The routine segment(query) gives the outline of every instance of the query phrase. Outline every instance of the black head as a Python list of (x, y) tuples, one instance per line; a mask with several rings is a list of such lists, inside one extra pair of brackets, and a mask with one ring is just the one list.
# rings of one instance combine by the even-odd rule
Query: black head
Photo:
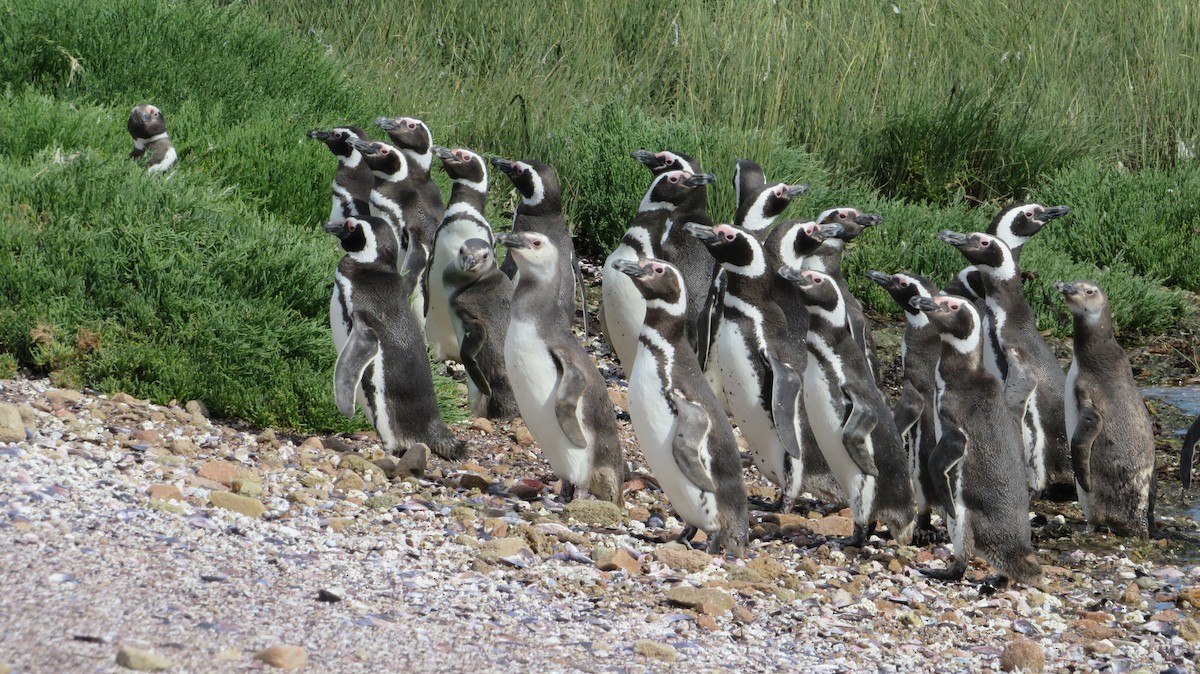
[(779, 276), (792, 283), (798, 291), (798, 295), (806, 305), (812, 308), (819, 309), (834, 317), (834, 322), (840, 323), (839, 318), (843, 312), (842, 299), (841, 294), (833, 278), (821, 272), (808, 269), (800, 269), (784, 266), (776, 270)]
[(398, 252), (399, 246), (392, 228), (386, 221), (374, 216), (349, 217), (343, 223), (326, 223), (325, 231), (336, 236), (340, 241), (341, 246), (351, 258), (361, 263), (372, 263), (377, 262), (394, 267)]
[(128, 131), (134, 139), (146, 139), (166, 132), (165, 118), (160, 109), (153, 105), (143, 104), (132, 108), (127, 124)]
[(676, 267), (664, 261), (651, 258), (643, 258), (636, 262), (629, 260), (618, 260), (613, 263), (613, 268), (629, 276), (643, 297), (654, 306), (665, 309), (669, 312), (681, 317), (685, 315), (687, 303), (685, 286), (682, 276)]
[(862, 233), (866, 228), (876, 226), (883, 222), (883, 216), (876, 214), (864, 214), (851, 207), (837, 207), (828, 209), (820, 214), (817, 219), (818, 224), (828, 224), (835, 223), (842, 226), (842, 233), (836, 237), (846, 242), (852, 240)]
[(837, 237), (843, 230), (839, 224), (829, 224), (821, 225), (812, 221), (789, 220), (776, 225), (767, 236), (764, 246), (767, 250), (778, 256), (779, 260), (786, 266), (799, 268), (805, 258), (817, 254), (828, 239)]
[(865, 273), (868, 278), (885, 289), (905, 312), (911, 314), (916, 314), (920, 311), (910, 304), (911, 299), (918, 296), (931, 298), (938, 294), (938, 289), (934, 283), (924, 276), (902, 273), (890, 275), (871, 270)]
[(649, 195), (650, 201), (677, 205), (683, 203), (697, 190), (713, 182), (716, 178), (711, 174), (695, 174), (685, 171), (668, 171), (657, 176), (652, 185)]
[(561, 194), (557, 174), (550, 166), (535, 160), (512, 161), (496, 157), (491, 160), (492, 165), (507, 176), (522, 197), (522, 205), (526, 210), (533, 209), (539, 212), (561, 211)]
[(653, 175), (657, 176), (669, 171), (681, 170), (697, 174), (700, 170), (698, 162), (692, 156), (668, 150), (653, 153), (643, 149), (632, 152), (631, 157), (642, 163)]
[(1056, 206), (1047, 208), (1035, 203), (1029, 204), (1014, 204), (1003, 209), (989, 225), (987, 233), (1001, 239), (1014, 251), (1019, 249), (1046, 224), (1071, 212), (1069, 206)]
[(940, 295), (932, 297), (915, 296), (909, 299), (910, 306), (924, 313), (942, 336), (943, 341), (954, 346), (959, 353), (969, 353), (979, 350), (982, 344), (979, 315), (972, 302), (960, 296), (948, 295)]
[(756, 239), (743, 229), (726, 224), (709, 227), (695, 223), (687, 223), (684, 227), (685, 232), (703, 243), (716, 260), (722, 265), (749, 269), (754, 266), (756, 261), (763, 262), (761, 246)]
[(434, 145), (431, 150), (441, 161), (444, 169), (451, 179), (479, 183), (486, 189), (488, 176), (486, 164), (482, 156), (469, 150), (462, 148), (449, 149)]
[(335, 155), (349, 157), (355, 151), (350, 141), (354, 139), (363, 140), (369, 140), (364, 132), (356, 127), (345, 126), (347, 127), (337, 127), (327, 130), (314, 129), (307, 132), (307, 137), (323, 142)]
[(774, 185), (761, 187), (748, 201), (742, 201), (739, 205), (738, 211), (735, 217), (735, 222), (738, 226), (751, 231), (760, 231), (764, 230), (773, 224), (775, 218), (779, 216), (796, 196), (806, 193), (809, 188), (805, 185), (789, 185), (782, 182)]
[(386, 175), (398, 175), (406, 173), (407, 166), (401, 152), (395, 147), (387, 143), (376, 141), (369, 141), (351, 138), (350, 143), (363, 157), (365, 162), (372, 171)]
[(433, 144), (432, 134), (427, 125), (419, 119), (408, 117), (380, 117), (375, 120), (376, 125), (385, 131), (397, 148), (411, 150), (420, 155), (429, 152)]
[(735, 211), (740, 210), (743, 203), (753, 200), (754, 196), (766, 186), (765, 174), (761, 166), (753, 161), (737, 158), (735, 162), (735, 168), (733, 180), (735, 195)]
[(970, 263), (979, 267), (989, 267), (995, 269), (1005, 268), (1013, 263), (1011, 251), (1006, 244), (998, 238), (987, 234), (977, 232), (966, 235), (946, 230), (944, 230), (937, 235), (942, 241), (957, 248)]

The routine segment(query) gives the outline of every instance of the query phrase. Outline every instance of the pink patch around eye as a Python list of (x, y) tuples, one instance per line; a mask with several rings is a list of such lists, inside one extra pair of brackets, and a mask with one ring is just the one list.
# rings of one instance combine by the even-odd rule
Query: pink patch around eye
[(947, 306), (953, 311), (957, 311), (960, 308), (958, 303), (951, 303)]
[(654, 269), (655, 273), (662, 274), (665, 270), (665, 268), (660, 265), (654, 265), (653, 269)]

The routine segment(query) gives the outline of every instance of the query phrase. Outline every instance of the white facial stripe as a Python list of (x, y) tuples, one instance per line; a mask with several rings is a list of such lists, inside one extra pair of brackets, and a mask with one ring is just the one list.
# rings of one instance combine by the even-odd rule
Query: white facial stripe
[(365, 237), (365, 243), (362, 251), (350, 252), (346, 254), (359, 263), (367, 264), (375, 262), (378, 258), (378, 249), (376, 237), (374, 231), (368, 224), (358, 221), (357, 227), (361, 228)]
[(523, 203), (528, 206), (535, 206), (541, 203), (545, 197), (545, 189), (540, 174), (531, 167), (525, 164), (521, 164), (531, 175), (533, 186), (533, 194), (529, 197), (522, 198)]
[[(662, 354), (664, 369), (669, 378), (672, 371), (675, 351), (669, 342), (655, 329), (647, 324), (643, 324), (639, 336), (651, 345)], [(665, 382), (669, 385), (671, 382)]]
[(968, 311), (972, 315), (973, 321), (973, 328), (971, 334), (965, 339), (956, 337), (947, 333), (942, 333), (941, 337), (943, 341), (949, 344), (958, 352), (964, 354), (970, 354), (975, 353), (980, 349), (982, 335), (980, 327), (981, 323), (978, 313), (972, 305), (968, 302), (960, 302), (960, 310)]
[(484, 178), (480, 181), (472, 181), (462, 178), (453, 179), (453, 184), (463, 185), (463, 186), (480, 193), (486, 193), (488, 184), (486, 172)]
[(405, 148), (403, 152), (405, 156), (410, 158), (425, 171), (428, 172), (430, 168), (432, 160), (432, 152), (427, 150), (425, 153), (419, 153), (411, 149)]
[(780, 243), (779, 256), (784, 265), (790, 268), (797, 269), (802, 268), (804, 261), (807, 256), (797, 256), (795, 253), (796, 240), (805, 225), (800, 225), (790, 228), (784, 235)]
[(762, 191), (756, 198), (752, 206), (747, 212), (745, 220), (741, 223), (743, 228), (752, 231), (760, 231), (769, 227), (774, 221), (776, 217), (768, 217), (764, 215), (763, 211), (766, 202), (772, 195), (772, 191), (769, 189)]
[(348, 168), (355, 168), (359, 166), (362, 161), (362, 154), (357, 150), (352, 148), (350, 156), (344, 156), (338, 155), (339, 162), (344, 166)]
[(672, 152), (665, 151), (660, 153), (660, 156), (675, 161), (679, 170), (683, 170), (691, 173), (695, 173), (694, 168), (685, 160), (680, 156)]
[(404, 224), (403, 212), (400, 205), (373, 189), (370, 195), (370, 203), (379, 211), (379, 215), (390, 222), (397, 231), (403, 228)]
[(722, 267), (731, 273), (752, 277), (760, 276), (766, 272), (766, 260), (760, 243), (753, 237), (738, 233), (749, 242), (753, 251), (752, 259), (748, 265), (735, 265), (728, 263), (722, 263)]
[[(1000, 266), (976, 265), (981, 272), (988, 274), (993, 279), (1002, 281), (1011, 279), (1016, 276), (1016, 265), (1010, 249), (1005, 245), (1002, 250), (1003, 256)], [(987, 237), (991, 239), (994, 246), (999, 241), (998, 237)]]
[(662, 181), (667, 179), (670, 173), (665, 173), (655, 177), (650, 186), (647, 190), (638, 208), (638, 212), (645, 212), (657, 210), (672, 209), (674, 205), (667, 202), (657, 202), (652, 200), (653, 192)]
[(636, 245), (630, 247), (635, 249), (639, 257), (657, 257), (661, 251), (656, 250), (647, 229), (640, 226), (636, 226), (627, 230), (626, 236), (632, 239)]
[(647, 309), (660, 309), (673, 316), (681, 316), (685, 314), (687, 308), (685, 299), (681, 297), (678, 301), (670, 302), (663, 299), (654, 299), (647, 301), (646, 305)]
[(1013, 222), (1032, 206), (1038, 206), (1035, 204), (1028, 204), (1012, 209), (1002, 217), (1000, 221), (997, 223), (995, 236), (1001, 239), (1011, 248), (1016, 249), (1028, 242), (1029, 237), (1019, 236), (1012, 230)]

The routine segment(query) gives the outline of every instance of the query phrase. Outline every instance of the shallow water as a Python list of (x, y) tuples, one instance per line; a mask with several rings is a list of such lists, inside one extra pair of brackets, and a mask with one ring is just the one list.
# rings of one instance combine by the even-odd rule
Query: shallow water
[[(1175, 406), (1185, 416), (1171, 431), (1172, 436), (1180, 438), (1185, 435), (1192, 420), (1200, 414), (1200, 387), (1149, 387), (1141, 389), (1144, 397)], [(1183, 492), (1177, 484), (1159, 485), (1156, 510), (1161, 514), (1170, 516), (1181, 515), (1200, 521), (1200, 486), (1195, 481), (1189, 492)], [(1200, 476), (1200, 472), (1193, 468), (1193, 480)]]
[[(1200, 387), (1149, 387), (1141, 389), (1144, 396), (1175, 406), (1183, 413), (1189, 417), (1194, 418), (1200, 415)], [(1180, 436), (1185, 435), (1188, 427), (1184, 426), (1183, 428), (1175, 429), (1173, 433)]]

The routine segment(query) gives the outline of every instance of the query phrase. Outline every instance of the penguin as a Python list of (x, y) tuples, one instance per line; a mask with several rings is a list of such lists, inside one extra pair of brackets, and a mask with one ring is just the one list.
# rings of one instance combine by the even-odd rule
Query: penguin
[(810, 324), (806, 339), (808, 360), (804, 374), (803, 393), (814, 436), (830, 468), (847, 496), (855, 524), (850, 546), (859, 547), (867, 540), (876, 521), (882, 521), (898, 544), (907, 545), (911, 540), (916, 514), (912, 483), (902, 442), (884, 396), (875, 383), (865, 354), (855, 341), (850, 329), (845, 299), (835, 280), (828, 275), (812, 270), (781, 266), (777, 272), (782, 278), (795, 284), (809, 309)]
[(687, 309), (686, 286), (682, 273), (667, 262), (653, 259), (631, 260), (621, 259), (613, 262), (618, 271), (629, 276), (646, 302), (646, 314), (638, 339), (638, 355), (629, 378), (629, 410), (637, 440), (649, 467), (681, 519), (688, 525), (684, 537), (698, 529), (707, 533), (710, 554), (722, 549), (741, 558), (748, 540), (747, 496), (742, 476), (740, 456), (732, 426), (700, 370), (697, 358), (686, 338)]
[(551, 237), (535, 230), (497, 234), (496, 240), (506, 247), (519, 272), (513, 292), (510, 323), (504, 346), (505, 368), (523, 419), (557, 475), (563, 480), (561, 493), (565, 501), (573, 500), (579, 489), (600, 499), (622, 504), (623, 459), (618, 437), (617, 421), (602, 375), (561, 317), (563, 277), (572, 273)]
[(144, 104), (133, 107), (127, 122), (127, 129), (133, 140), (133, 149), (129, 155), (130, 159), (139, 159), (147, 155), (146, 173), (164, 173), (173, 167), (179, 157), (166, 130), (165, 118), (160, 109), (153, 105)]
[(461, 346), (458, 357), (464, 366), (469, 379), (468, 395), (472, 416), (504, 420), (510, 419), (520, 414), (504, 366), (504, 345), (509, 325), (512, 288), (511, 280), (499, 270), (495, 262), (492, 241), (479, 238), (471, 238), (462, 243), (456, 257), (444, 268), (442, 284), (448, 297), (448, 309), (457, 341)]
[(1155, 462), (1152, 422), (1134, 378), (1128, 358), (1115, 338), (1111, 311), (1107, 296), (1099, 286), (1087, 281), (1059, 282), (1053, 285), (1062, 294), (1073, 317), (1073, 359), (1066, 378), (1065, 397), (1066, 424), (1079, 503), (1091, 528), (1107, 527), (1116, 535), (1146, 538), (1154, 531)]
[(334, 373), (334, 394), (339, 409), (347, 418), (354, 414), (357, 391), (361, 389), (364, 406), (385, 450), (401, 453), (417, 443), (425, 443), (436, 455), (449, 460), (461, 460), (466, 454), (464, 443), (456, 438), (441, 418), (424, 344), (415, 316), (405, 301), (406, 293), (415, 283), (415, 277), (401, 277), (395, 269), (399, 247), (390, 226), (380, 218), (368, 216), (361, 218), (350, 217), (340, 224), (326, 224), (326, 231), (338, 237), (346, 254), (337, 267), (337, 288), (343, 295), (343, 305), (351, 318), (347, 341), (340, 347)]
[(1064, 409), (1065, 376), (1055, 356), (1038, 330), (1035, 313), (1023, 294), (1019, 266), (1007, 245), (997, 237), (981, 233), (966, 235), (943, 230), (938, 238), (958, 249), (979, 271), (983, 298), (985, 340), (991, 348), (984, 351), (984, 363), (1002, 382), (1008, 379), (1007, 352), (1014, 350), (1031, 371), (1035, 385), (1021, 415), (1029, 487), (1036, 494), (1053, 485), (1073, 483), (1071, 460)]
[(673, 229), (680, 228), (682, 223), (676, 221), (678, 207), (694, 193), (716, 179), (710, 174), (694, 174), (681, 170), (662, 173), (654, 178), (621, 242), (606, 259), (602, 271), (602, 305), (606, 334), (627, 377), (632, 371), (638, 348), (638, 337), (646, 310), (646, 302), (630, 277), (613, 265), (618, 260), (633, 261), (644, 258), (662, 259), (666, 242)]
[[(1000, 239), (1009, 246), (1015, 260), (1019, 261), (1021, 248), (1050, 221), (1071, 213), (1070, 207), (1063, 205), (1046, 208), (1037, 203), (1021, 204), (1008, 205), (993, 219), (986, 230), (986, 233)], [(963, 296), (973, 300), (982, 299), (983, 289), (978, 270), (972, 265), (968, 265), (942, 290), (947, 294)]]
[(356, 127), (348, 126), (325, 130), (315, 129), (308, 131), (307, 136), (311, 139), (322, 141), (338, 159), (338, 167), (332, 183), (332, 207), (327, 223), (340, 224), (348, 217), (356, 217), (370, 215), (369, 198), (375, 179), (369, 167), (363, 162), (361, 153), (350, 143), (350, 139), (369, 140), (364, 131)]
[(786, 513), (801, 493), (804, 476), (803, 449), (796, 444), (804, 435), (797, 430), (796, 400), (799, 395), (801, 372), (780, 358), (779, 347), (790, 345), (795, 339), (790, 333), (789, 319), (772, 298), (773, 277), (767, 273), (769, 262), (762, 243), (747, 231), (727, 224), (708, 227), (689, 222), (684, 228), (702, 242), (721, 265), (727, 281), (706, 379), (746, 439), (755, 465), (763, 477), (780, 489), (779, 507)]
[[(661, 259), (672, 264), (682, 275), (687, 291), (688, 304), (687, 337), (694, 352), (699, 342), (699, 326), (702, 320), (705, 301), (715, 268), (703, 244), (684, 231), (683, 224), (690, 222), (705, 226), (712, 226), (712, 221), (708, 213), (707, 186), (691, 191), (687, 199), (676, 207), (676, 216), (664, 242)], [(682, 170), (697, 175), (703, 174), (698, 161), (691, 156), (673, 151), (648, 152), (644, 150), (637, 150), (632, 156), (642, 162), (654, 176), (673, 170)]]
[(1200, 441), (1200, 415), (1188, 429), (1181, 447), (1180, 474), (1181, 484), (1184, 490), (1189, 489), (1191, 485), (1194, 454), (1196, 444)]
[[(556, 276), (560, 284), (556, 305), (569, 327), (574, 324), (576, 310), (575, 300), (578, 292), (586, 301), (586, 289), (570, 232), (562, 211), (561, 190), (556, 172), (549, 165), (536, 161), (512, 161), (501, 158), (492, 158), (491, 163), (508, 177), (522, 197), (514, 215), (512, 232), (532, 231), (542, 233), (550, 239), (559, 255), (564, 272)], [(508, 254), (500, 269), (517, 283), (518, 264)], [(582, 305), (584, 335), (588, 334), (589, 324), (585, 300)]]
[(926, 315), (909, 304), (912, 297), (932, 298), (940, 293), (935, 283), (923, 276), (903, 273), (891, 274), (871, 270), (866, 273), (867, 277), (887, 291), (904, 312), (906, 323), (901, 345), (901, 361), (903, 372), (902, 393), (892, 410), (893, 418), (904, 444), (914, 485), (918, 518), (914, 539), (922, 544), (934, 542), (939, 538), (931, 522), (932, 509), (937, 500), (928, 467), (929, 458), (937, 442), (936, 426), (935, 371), (941, 348), (941, 337)]
[(427, 250), (432, 249), (435, 230), (443, 219), (445, 208), (440, 189), (430, 176), (434, 145), (431, 130), (422, 120), (410, 117), (380, 117), (375, 120), (376, 125), (385, 131), (396, 148), (404, 155), (409, 173), (404, 205), (406, 224), (414, 228), (418, 239)]
[(435, 360), (461, 360), (459, 356), (460, 343), (451, 319), (448, 301), (448, 293), (443, 281), (445, 270), (454, 263), (464, 242), (475, 237), (494, 244), (492, 229), (484, 215), (488, 186), (488, 174), (485, 160), (478, 154), (464, 148), (450, 149), (434, 146), (433, 153), (441, 162), (452, 183), (450, 198), (442, 220), (434, 234), (430, 261), (425, 271), (426, 285), (424, 312), (426, 319), (425, 334)]
[(927, 463), (940, 505), (945, 511), (956, 561), (945, 570), (922, 569), (923, 574), (943, 580), (961, 580), (972, 556), (980, 555), (1006, 578), (1028, 584), (1036, 581), (1042, 571), (1032, 548), (1029, 515), (1029, 492), (1024, 483), (1011, 477), (1025, 472), (1020, 426), (1012, 407), (1022, 405), (1033, 378), (1024, 371), (1005, 384), (984, 363), (986, 340), (979, 312), (970, 300), (956, 296), (941, 295), (931, 298), (917, 296), (910, 299), (911, 305), (926, 314), (940, 335), (941, 343), (936, 373), (937, 443)]

